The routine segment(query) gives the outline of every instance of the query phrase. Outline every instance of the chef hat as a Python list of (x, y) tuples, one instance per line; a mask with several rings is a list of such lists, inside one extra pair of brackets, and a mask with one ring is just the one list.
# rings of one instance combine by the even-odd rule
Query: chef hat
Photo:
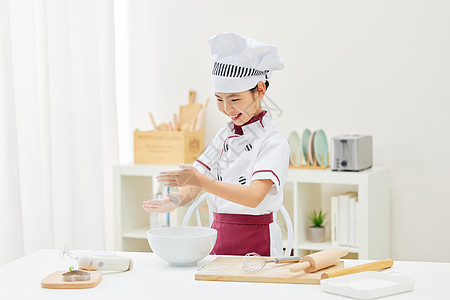
[(274, 46), (262, 43), (252, 39), (246, 38), (236, 33), (230, 32), (226, 33), (220, 33), (210, 38), (209, 43), (214, 62), (214, 66), (212, 72), (212, 79), (215, 92), (221, 92), (226, 93), (246, 91), (255, 87), (260, 80), (264, 82), (272, 76), (272, 71), (284, 69), (284, 65), (280, 58), (277, 48)]

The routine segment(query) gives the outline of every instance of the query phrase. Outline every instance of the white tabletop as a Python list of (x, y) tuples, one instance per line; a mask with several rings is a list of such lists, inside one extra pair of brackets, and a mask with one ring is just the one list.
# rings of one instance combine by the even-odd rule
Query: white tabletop
[[(40, 286), (41, 280), (53, 272), (66, 269), (68, 264), (62, 261), (58, 250), (40, 250), (0, 267), (0, 299), (61, 299), (65, 300), (74, 299), (222, 299), (286, 299), (350, 299), (344, 297), (326, 293), (322, 291), (320, 285), (290, 284), (226, 282), (210, 281), (195, 281), (194, 276), (199, 267), (208, 263), (213, 260), (215, 256), (210, 256), (199, 262), (199, 266), (191, 267), (172, 267), (151, 253), (123, 252), (115, 252), (119, 255), (130, 257), (135, 261), (133, 271), (109, 273), (104, 273), (102, 280), (98, 286), (90, 289), (45, 289)], [(447, 285), (450, 272), (450, 263), (410, 262), (395, 261), (392, 268), (382, 272), (394, 272), (415, 280), (415, 289), (411, 292), (390, 296), (382, 299), (450, 299), (450, 293)], [(345, 260), (345, 267), (364, 263), (369, 261), (357, 260)]]

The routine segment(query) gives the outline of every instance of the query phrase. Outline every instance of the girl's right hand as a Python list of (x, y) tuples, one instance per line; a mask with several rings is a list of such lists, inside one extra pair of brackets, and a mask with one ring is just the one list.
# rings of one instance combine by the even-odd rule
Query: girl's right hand
[(151, 199), (143, 202), (142, 208), (147, 212), (152, 213), (164, 213), (171, 212), (177, 208), (178, 208), (181, 202), (181, 195), (177, 193), (170, 193), (166, 195), (169, 198), (161, 199)]

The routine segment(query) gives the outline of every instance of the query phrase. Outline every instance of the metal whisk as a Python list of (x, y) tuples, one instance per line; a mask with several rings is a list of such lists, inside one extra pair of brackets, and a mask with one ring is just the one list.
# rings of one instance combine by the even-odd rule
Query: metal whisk
[(290, 263), (299, 262), (301, 259), (301, 257), (297, 256), (286, 257), (278, 258), (277, 257), (273, 258), (265, 258), (255, 252), (251, 252), (246, 254), (243, 259), (242, 265), (242, 269), (247, 272), (252, 273), (256, 273), (263, 269), (266, 264), (271, 262), (275, 262), (276, 264), (283, 263)]

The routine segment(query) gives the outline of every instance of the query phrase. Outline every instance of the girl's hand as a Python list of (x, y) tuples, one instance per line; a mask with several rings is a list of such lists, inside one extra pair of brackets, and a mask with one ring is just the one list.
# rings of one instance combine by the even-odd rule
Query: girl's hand
[(177, 193), (170, 193), (166, 196), (169, 198), (161, 199), (151, 199), (143, 202), (142, 208), (147, 212), (152, 213), (164, 213), (171, 212), (177, 208), (178, 208), (181, 202), (182, 195)]
[(166, 186), (175, 186), (179, 187), (184, 186), (192, 186), (196, 187), (201, 188), (201, 186), (199, 178), (201, 174), (196, 168), (191, 165), (179, 164), (180, 170), (172, 171), (166, 171), (160, 172), (158, 176), (156, 177), (158, 182)]

